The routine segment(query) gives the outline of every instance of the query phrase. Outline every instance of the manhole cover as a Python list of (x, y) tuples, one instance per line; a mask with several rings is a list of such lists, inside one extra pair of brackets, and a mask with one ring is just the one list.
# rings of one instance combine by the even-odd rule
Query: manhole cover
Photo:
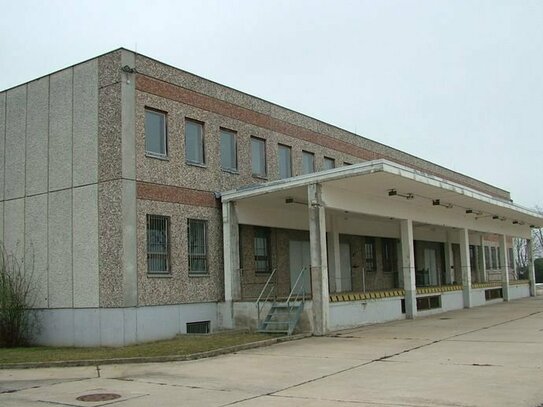
[(112, 393), (97, 393), (95, 394), (90, 394), (84, 395), (77, 397), (78, 402), (79, 401), (91, 402), (104, 401), (108, 401), (117, 399), (121, 397), (121, 395)]

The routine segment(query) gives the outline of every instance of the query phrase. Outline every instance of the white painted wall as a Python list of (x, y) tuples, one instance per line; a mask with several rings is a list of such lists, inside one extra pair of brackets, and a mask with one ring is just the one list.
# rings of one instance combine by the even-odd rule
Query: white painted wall
[(521, 284), (519, 285), (511, 284), (509, 288), (509, 290), (510, 300), (511, 300), (528, 297), (530, 296), (530, 289), (529, 284)]
[(218, 327), (217, 320), (217, 303), (196, 303), (166, 306), (155, 306), (120, 308), (88, 308), (52, 309), (38, 310), (42, 323), (42, 328), (37, 343), (41, 345), (56, 346), (122, 346), (142, 342), (157, 340), (169, 339), (178, 334), (186, 334), (186, 323), (191, 322), (210, 321), (211, 330), (215, 331)]
[(331, 330), (336, 330), (345, 329), (368, 324), (383, 322), (394, 320), (405, 319), (405, 315), (401, 311), (401, 298), (389, 298), (385, 299), (373, 300), (354, 301), (330, 303), (330, 311), (329, 322)]

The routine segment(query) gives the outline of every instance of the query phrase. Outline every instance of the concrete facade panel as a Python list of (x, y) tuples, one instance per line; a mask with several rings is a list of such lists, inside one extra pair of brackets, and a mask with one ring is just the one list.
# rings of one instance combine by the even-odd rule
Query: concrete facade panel
[(99, 275), (98, 244), (98, 186), (95, 184), (87, 186), (73, 189), (73, 275), (74, 307), (95, 307), (99, 305)]
[(100, 309), (96, 308), (80, 310), (81, 312), (74, 310), (74, 346), (81, 347), (96, 346), (98, 340), (99, 342), (100, 324)]
[(98, 176), (98, 63), (96, 59), (79, 65), (74, 67), (73, 114), (73, 186), (79, 186), (97, 182)]
[(518, 285), (514, 284), (510, 284), (509, 292), (510, 300), (518, 299), (528, 297), (530, 296), (530, 289), (528, 284), (522, 284)]
[[(197, 303), (195, 304), (183, 304), (167, 306), (152, 306), (140, 308), (131, 307), (127, 308), (91, 308), (69, 309), (48, 309), (36, 311), (41, 319), (41, 332), (35, 343), (42, 345), (73, 346), (122, 346), (145, 341), (169, 339), (178, 334), (186, 332), (186, 322), (209, 321), (213, 329), (218, 326), (217, 319), (217, 303)], [(254, 304), (250, 304), (250, 308), (254, 310)]]
[(16, 200), (4, 201), (4, 234), (3, 241), (5, 250), (7, 255), (14, 256), (17, 262), (22, 266), (22, 259), (23, 261), (25, 240), (24, 239), (24, 199), (14, 199)]
[(73, 285), (72, 262), (72, 189), (48, 193), (48, 227), (49, 279), (49, 306), (52, 308), (60, 308), (73, 307)]
[(485, 305), (486, 303), (485, 294), (485, 290), (483, 289), (473, 289), (471, 293), (471, 303), (473, 307)]
[[(98, 342), (101, 346), (124, 346), (124, 312), (135, 313), (135, 309), (109, 308), (100, 308), (100, 326)], [(85, 310), (76, 310), (76, 312), (83, 311), (87, 311)]]
[(26, 123), (27, 89), (25, 85), (7, 91), (7, 97), (6, 120), (5, 149), (4, 155), (5, 162), (4, 199), (11, 199), (23, 197), (25, 193), (25, 145)]
[(57, 190), (72, 187), (72, 147), (73, 141), (72, 137), (73, 117), (73, 69), (66, 69), (50, 76), (49, 131), (49, 191)]
[(74, 346), (75, 342), (74, 339), (75, 335), (74, 328), (74, 312), (77, 310), (69, 309), (60, 309), (52, 310), (50, 309), (38, 311), (40, 321), (41, 329), (39, 337), (36, 340), (37, 344), (48, 346)]
[(35, 196), (27, 197), (25, 207), (25, 270), (28, 275), (32, 275), (35, 289), (35, 302), (34, 306), (37, 308), (44, 308), (48, 307), (48, 218), (48, 199), (46, 194), (41, 194)]
[(6, 128), (6, 92), (2, 92), (4, 93), (0, 93), (0, 201), (4, 199), (4, 176), (5, 172), (4, 163), (5, 138)]
[(136, 308), (137, 312), (137, 338), (138, 342), (150, 341), (173, 337), (180, 332), (180, 320), (179, 316), (180, 312), (179, 306), (171, 305), (173, 306), (149, 307), (140, 307)]
[(464, 306), (464, 304), (462, 292), (458, 291), (458, 292), (443, 293), (441, 297), (441, 303), (442, 307), (441, 311), (444, 312), (454, 310), (462, 309)]
[(48, 192), (48, 155), (49, 109), (49, 77), (45, 77), (28, 84), (28, 104), (27, 119), (26, 142), (26, 195), (32, 195)]
[(4, 202), (0, 200), (0, 240), (2, 243), (3, 245), (4, 237)]
[(122, 174), (122, 119), (121, 84), (118, 83), (99, 89), (98, 128), (98, 144), (99, 158), (98, 177), (100, 181), (104, 181), (113, 180), (121, 178)]

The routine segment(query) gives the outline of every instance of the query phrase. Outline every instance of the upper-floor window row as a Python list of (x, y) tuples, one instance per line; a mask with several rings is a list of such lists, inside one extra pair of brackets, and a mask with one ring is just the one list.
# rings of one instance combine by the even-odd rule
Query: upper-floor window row
[[(167, 113), (156, 109), (145, 107), (145, 152), (148, 157), (168, 159), (168, 136)], [(184, 127), (185, 157), (185, 163), (202, 166), (206, 166), (205, 139), (204, 133), (205, 124), (197, 120), (186, 118)], [(226, 171), (239, 173), (238, 140), (236, 131), (220, 128), (219, 154), (221, 168)], [(250, 136), (251, 172), (254, 177), (267, 178), (267, 165), (266, 140), (255, 136)], [(284, 144), (278, 144), (277, 152), (279, 172), (279, 178), (289, 178), (293, 176), (292, 147)], [(308, 174), (316, 171), (315, 153), (303, 150), (301, 160), (301, 174)], [(331, 169), (336, 167), (336, 159), (324, 155), (323, 162), (323, 170)]]

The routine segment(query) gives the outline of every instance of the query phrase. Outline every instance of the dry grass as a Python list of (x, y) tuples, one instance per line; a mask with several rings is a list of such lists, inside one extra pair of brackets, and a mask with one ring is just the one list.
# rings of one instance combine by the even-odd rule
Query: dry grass
[(225, 332), (208, 335), (180, 335), (171, 340), (159, 341), (122, 347), (101, 347), (81, 348), (59, 347), (36, 347), (0, 348), (0, 364), (63, 361), (144, 357), (171, 356), (186, 355), (264, 340), (276, 337), (271, 335), (245, 332)]

